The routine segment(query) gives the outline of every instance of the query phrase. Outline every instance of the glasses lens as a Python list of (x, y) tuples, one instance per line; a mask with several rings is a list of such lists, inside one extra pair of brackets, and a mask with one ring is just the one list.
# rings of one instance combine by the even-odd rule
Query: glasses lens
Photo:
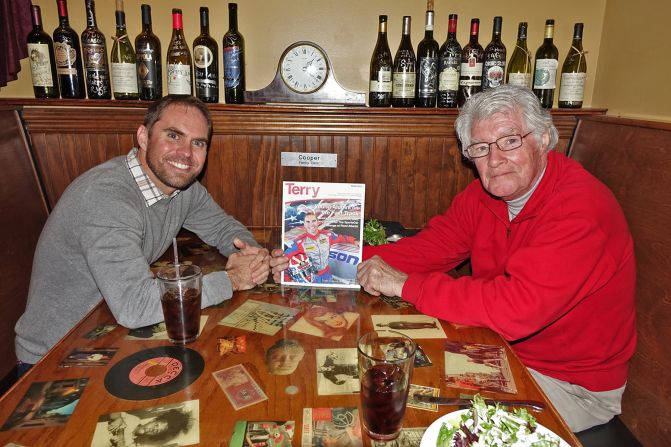
[(476, 158), (486, 156), (489, 152), (489, 144), (485, 143), (478, 143), (472, 145), (467, 148), (468, 155), (472, 158)]
[(522, 137), (519, 135), (512, 135), (506, 136), (501, 138), (497, 140), (497, 144), (503, 151), (515, 149), (522, 145)]

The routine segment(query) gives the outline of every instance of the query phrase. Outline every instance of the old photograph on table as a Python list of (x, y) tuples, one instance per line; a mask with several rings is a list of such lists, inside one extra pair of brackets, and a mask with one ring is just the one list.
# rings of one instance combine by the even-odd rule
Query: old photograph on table
[(359, 318), (359, 314), (335, 306), (328, 306), (314, 305), (307, 309), (303, 315), (290, 327), (291, 331), (298, 332), (339, 341), (343, 337)]
[(274, 335), (297, 314), (300, 310), (287, 307), (259, 301), (251, 299), (248, 300), (217, 323), (224, 326), (232, 327), (268, 335)]
[(335, 348), (331, 349), (316, 349), (316, 362), (318, 391), (318, 395), (332, 395), (357, 393), (360, 389), (360, 384), (358, 372), (358, 361), (356, 348)]
[(517, 391), (505, 350), (504, 346), (461, 342), (448, 340), (445, 344), (445, 377), (446, 385), (452, 387), (497, 392), (516, 393)]
[(356, 277), (357, 266), (362, 259), (363, 216), (365, 193), (365, 184), (302, 182), (293, 182), (283, 181), (282, 240), (284, 252), (289, 259), (289, 267), (282, 275), (281, 284), (304, 286), (359, 288)]
[(424, 315), (400, 315), (372, 315), (371, 317), (375, 330), (390, 330), (399, 332), (413, 339), (444, 338), (448, 338), (445, 333), (439, 320), (435, 318)]
[(170, 447), (194, 445), (200, 443), (199, 428), (199, 400), (191, 400), (184, 402), (153, 407), (114, 412), (101, 416), (98, 420), (91, 445), (91, 447), (126, 446), (136, 446), (145, 445)]
[(61, 367), (98, 367), (107, 365), (114, 355), (119, 349), (115, 347), (108, 348), (77, 349), (75, 349), (58, 365)]

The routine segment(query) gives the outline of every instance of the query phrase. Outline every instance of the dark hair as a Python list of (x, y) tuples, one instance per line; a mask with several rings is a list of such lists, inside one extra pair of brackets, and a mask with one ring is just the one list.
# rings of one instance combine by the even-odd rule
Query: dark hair
[(181, 105), (194, 108), (200, 112), (207, 121), (208, 129), (208, 146), (211, 139), (212, 131), (212, 119), (207, 105), (199, 99), (193, 96), (177, 95), (174, 94), (165, 96), (151, 104), (145, 115), (143, 124), (147, 129), (150, 136), (154, 124), (159, 121), (164, 110), (168, 107), (174, 105)]
[(143, 434), (135, 434), (134, 439), (140, 443), (146, 442), (149, 443), (163, 443), (176, 437), (182, 432), (186, 432), (189, 430), (191, 423), (191, 418), (189, 413), (176, 409), (172, 409), (162, 413), (151, 420), (150, 422), (165, 422), (167, 426), (165, 430), (159, 433)]

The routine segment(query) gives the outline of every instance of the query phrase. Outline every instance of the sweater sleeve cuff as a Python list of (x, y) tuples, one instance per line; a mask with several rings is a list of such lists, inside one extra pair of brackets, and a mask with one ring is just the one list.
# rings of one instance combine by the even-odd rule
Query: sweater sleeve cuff
[(402, 291), (402, 299), (413, 304), (417, 307), (418, 304), (421, 298), (424, 282), (428, 277), (430, 275), (427, 273), (413, 273), (408, 276), (405, 282)]
[(202, 306), (203, 308), (218, 304), (227, 299), (232, 298), (232, 285), (227, 273), (223, 270), (218, 272), (213, 272), (203, 276), (202, 295)]

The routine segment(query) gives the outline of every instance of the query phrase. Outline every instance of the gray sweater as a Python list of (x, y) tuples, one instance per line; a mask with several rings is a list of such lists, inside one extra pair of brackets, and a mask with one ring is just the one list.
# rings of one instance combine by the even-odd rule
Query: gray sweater
[[(163, 321), (158, 285), (149, 268), (169, 247), (173, 238), (182, 227), (194, 232), (205, 242), (216, 247), (225, 257), (234, 252), (233, 239), (237, 237), (256, 246), (253, 236), (243, 225), (227, 214), (217, 205), (203, 186), (198, 181), (172, 198), (164, 198), (148, 208), (137, 184), (130, 173), (124, 157), (117, 157), (88, 171), (73, 181), (63, 194), (47, 221), (39, 239), (35, 254), (26, 311), (16, 324), (16, 352), (20, 361), (34, 364), (95, 306), (104, 298), (118, 323), (130, 329)], [(204, 275), (202, 307), (217, 304), (232, 295), (231, 283), (224, 271)]]

